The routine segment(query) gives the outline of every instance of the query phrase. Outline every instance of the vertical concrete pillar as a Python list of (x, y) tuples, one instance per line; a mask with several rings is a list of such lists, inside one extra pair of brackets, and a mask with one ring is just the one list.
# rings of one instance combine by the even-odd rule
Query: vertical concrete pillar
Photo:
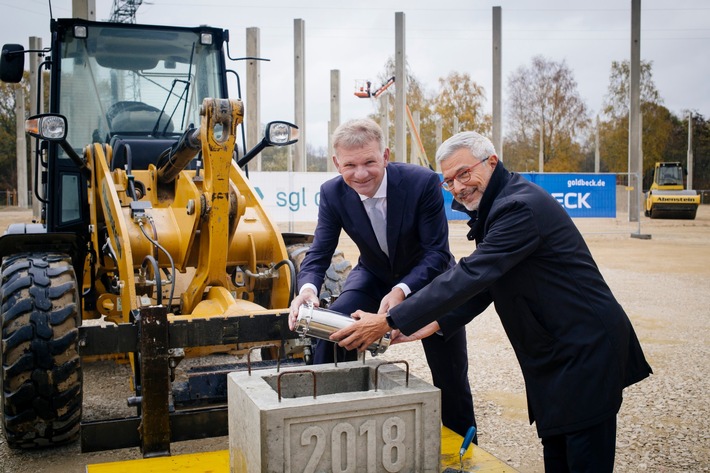
[(28, 207), (27, 164), (27, 151), (24, 127), (25, 115), (25, 105), (24, 90), (20, 85), (15, 90), (16, 137), (16, 150), (17, 192), (18, 198), (16, 203), (19, 207), (24, 208)]
[(387, 94), (382, 94), (379, 98), (380, 103), (379, 107), (380, 113), (380, 125), (383, 131), (385, 144), (386, 148), (390, 146), (389, 139), (389, 127), (390, 123), (389, 118), (389, 103)]
[(500, 6), (495, 6), (492, 10), (493, 29), (492, 48), (493, 71), (492, 84), (492, 126), (493, 144), (497, 153), (499, 158), (503, 159), (502, 132), (502, 89), (501, 85), (502, 67), (502, 43), (501, 22), (502, 14)]
[(631, 0), (631, 41), (630, 64), (630, 98), (629, 121), (629, 155), (628, 160), (629, 186), (634, 188), (629, 194), (629, 222), (637, 222), (640, 218), (640, 209), (642, 186), (641, 180), (643, 165), (641, 154), (640, 99), (640, 35), (641, 23), (640, 19), (641, 11), (640, 0)]
[[(28, 178), (30, 185), (28, 193), (30, 197), (32, 205), (33, 216), (36, 220), (41, 218), (41, 202), (35, 197), (35, 193), (44, 198), (44, 190), (40, 184), (35, 182), (34, 178), (36, 170), (37, 163), (35, 158), (37, 150), (37, 140), (31, 138), (30, 143), (30, 168)], [(44, 105), (43, 100), (37, 101), (37, 95), (39, 88), (39, 82), (38, 69), (41, 59), (35, 52), (29, 55), (30, 100), (30, 115), (44, 112)], [(42, 50), (42, 38), (33, 36), (29, 38), (29, 48), (33, 50)], [(35, 185), (37, 185), (37, 189), (35, 190)]]
[(538, 158), (539, 162), (539, 169), (538, 169), (540, 173), (544, 172), (544, 120), (541, 119), (540, 125), (539, 142), (539, 154)]
[(396, 86), (394, 118), (395, 116), (395, 160), (401, 162), (406, 162), (407, 158), (406, 141), (406, 119), (407, 115), (406, 108), (407, 77), (406, 72), (406, 47), (405, 14), (402, 12), (395, 12), (395, 82)]
[[(245, 105), (246, 113), (246, 138), (247, 148), (244, 152), (248, 151), (258, 144), (261, 139), (262, 129), (260, 109), (260, 65), (261, 61), (257, 59), (248, 59), (246, 67), (246, 101)], [(260, 29), (256, 27), (250, 27), (246, 29), (246, 56), (250, 58), (260, 58)], [(255, 165), (256, 171), (262, 171), (262, 165), (261, 154), (259, 154), (256, 159)]]
[[(440, 119), (436, 121), (436, 150), (440, 147), (443, 141), (443, 126)], [(436, 159), (435, 155), (433, 158), (435, 162), (436, 172), (441, 173), (441, 167), (440, 163)]]
[(74, 18), (79, 18), (94, 21), (96, 20), (96, 4), (95, 0), (72, 0), (72, 14)]
[(594, 172), (599, 174), (600, 170), (600, 122), (598, 114), (596, 118), (595, 137), (595, 155)]
[(331, 158), (334, 154), (334, 150), (332, 144), (332, 136), (335, 130), (340, 124), (340, 70), (330, 70), (330, 117), (328, 135), (328, 151), (329, 155), (326, 161), (326, 170), (329, 172), (335, 172), (336, 170), (332, 159)]
[(299, 128), (299, 141), (292, 147), (294, 152), (293, 163), (289, 163), (289, 171), (302, 172), (307, 169), (306, 162), (306, 123), (305, 100), (305, 21), (301, 19), (294, 19), (294, 84), (295, 88), (294, 92), (295, 106), (295, 123)]
[(692, 112), (689, 112), (688, 117), (688, 139), (687, 162), (687, 189), (693, 189), (693, 159), (694, 161), (693, 152), (693, 121)]

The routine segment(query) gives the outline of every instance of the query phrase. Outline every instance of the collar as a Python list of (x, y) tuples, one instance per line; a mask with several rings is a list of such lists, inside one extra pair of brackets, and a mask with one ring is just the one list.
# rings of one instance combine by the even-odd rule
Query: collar
[[(373, 196), (373, 198), (387, 198), (387, 170), (385, 167), (383, 178), (381, 183), (377, 191)], [(358, 195), (362, 202), (370, 197), (359, 194)]]
[(504, 166), (500, 159), (492, 174), (489, 182), (484, 192), (477, 210), (471, 211), (467, 210), (464, 206), (454, 199), (452, 202), (452, 209), (466, 213), (470, 218), (468, 225), (472, 230), (468, 235), (469, 241), (479, 236), (478, 231), (481, 227), (477, 224), (481, 221), (485, 222), (486, 219), (496, 198), (510, 178), (510, 174)]

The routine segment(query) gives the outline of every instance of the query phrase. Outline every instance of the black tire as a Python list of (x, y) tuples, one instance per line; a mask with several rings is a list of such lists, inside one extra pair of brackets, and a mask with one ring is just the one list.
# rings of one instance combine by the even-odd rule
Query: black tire
[(0, 378), (1, 390), (2, 426), (8, 445), (14, 448), (31, 448), (60, 445), (73, 441), (79, 436), (82, 404), (82, 375), (81, 362), (77, 348), (80, 319), (77, 279), (69, 256), (55, 253), (18, 254), (4, 258), (0, 270), (2, 281), (0, 289), (2, 332), (2, 374)]
[[(352, 268), (351, 263), (345, 259), (344, 254), (341, 250), (336, 250), (332, 258), (331, 263), (325, 274), (325, 279), (320, 292), (320, 298), (323, 300), (329, 300), (330, 298), (339, 296), (342, 291), (345, 281)], [(298, 274), (302, 262), (310, 246), (308, 243), (289, 245), (287, 248), (289, 256), (295, 267), (296, 273)]]

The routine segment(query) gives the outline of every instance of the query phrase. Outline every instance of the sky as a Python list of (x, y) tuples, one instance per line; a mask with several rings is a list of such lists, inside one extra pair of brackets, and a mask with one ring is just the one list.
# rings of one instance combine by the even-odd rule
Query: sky
[[(564, 61), (574, 74), (580, 95), (593, 115), (599, 113), (608, 89), (611, 62), (630, 59), (631, 0), (364, 0), (347, 2), (335, 0), (152, 0), (144, 2), (137, 10), (137, 23), (195, 26), (204, 24), (230, 30), (230, 48), (232, 57), (245, 57), (246, 28), (256, 27), (260, 29), (261, 56), (271, 60), (261, 64), (261, 121), (294, 120), (294, 19), (305, 21), (306, 140), (313, 147), (327, 146), (327, 124), (330, 117), (330, 70), (340, 70), (341, 121), (364, 116), (376, 112), (376, 102), (354, 96), (355, 87), (364, 80), (372, 80), (376, 88), (385, 63), (395, 52), (395, 12), (404, 12), (407, 60), (412, 73), (431, 92), (438, 90), (438, 80), (452, 72), (466, 73), (485, 90), (487, 113), (492, 109), (492, 6), (502, 7), (503, 134), (507, 130), (506, 95), (508, 77), (521, 66), (530, 67), (532, 58), (539, 55), (558, 62)], [(653, 79), (665, 106), (677, 115), (691, 109), (710, 119), (710, 0), (641, 0), (641, 59), (652, 62)], [(0, 20), (0, 44), (17, 43), (27, 46), (29, 36), (40, 36), (45, 47), (49, 44), (49, 2), (45, 0), (0, 0), (4, 14)], [(51, 9), (55, 18), (71, 17), (72, 0), (53, 0)], [(96, 0), (96, 20), (109, 20), (114, 1)], [(244, 61), (231, 64), (245, 82)]]

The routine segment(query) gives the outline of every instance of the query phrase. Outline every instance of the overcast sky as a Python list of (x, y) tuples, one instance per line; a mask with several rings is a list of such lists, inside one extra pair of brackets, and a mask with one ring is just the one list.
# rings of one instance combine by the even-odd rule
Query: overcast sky
[[(502, 6), (503, 110), (506, 114), (506, 85), (510, 73), (521, 66), (530, 66), (532, 56), (540, 55), (555, 61), (565, 61), (575, 75), (579, 92), (593, 114), (599, 111), (608, 87), (610, 67), (612, 60), (628, 60), (630, 52), (630, 0), (363, 0), (346, 2), (334, 0), (192, 0), (150, 0), (139, 7), (137, 17), (139, 23), (191, 26), (205, 24), (230, 30), (232, 57), (245, 56), (246, 27), (260, 28), (261, 56), (271, 61), (262, 63), (262, 121), (294, 119), (293, 50), (294, 19), (305, 20), (307, 142), (316, 146), (326, 146), (330, 98), (330, 70), (339, 70), (341, 81), (341, 120), (358, 117), (375, 112), (375, 102), (352, 95), (358, 81), (372, 79), (378, 87), (378, 79), (388, 58), (394, 55), (395, 12), (405, 12), (407, 59), (414, 75), (431, 91), (437, 90), (439, 78), (453, 71), (467, 73), (485, 89), (489, 112), (492, 77), (492, 6)], [(654, 81), (666, 106), (676, 115), (689, 108), (710, 118), (710, 0), (641, 0), (641, 58), (653, 62)], [(46, 47), (49, 43), (49, 9), (47, 0), (0, 0), (3, 12), (0, 22), (0, 44), (19, 43), (27, 46), (29, 36), (41, 36)], [(55, 18), (71, 16), (71, 0), (53, 0), (52, 11)], [(97, 20), (108, 20), (114, 3), (110, 0), (96, 0)], [(245, 78), (243, 62), (232, 66)]]

